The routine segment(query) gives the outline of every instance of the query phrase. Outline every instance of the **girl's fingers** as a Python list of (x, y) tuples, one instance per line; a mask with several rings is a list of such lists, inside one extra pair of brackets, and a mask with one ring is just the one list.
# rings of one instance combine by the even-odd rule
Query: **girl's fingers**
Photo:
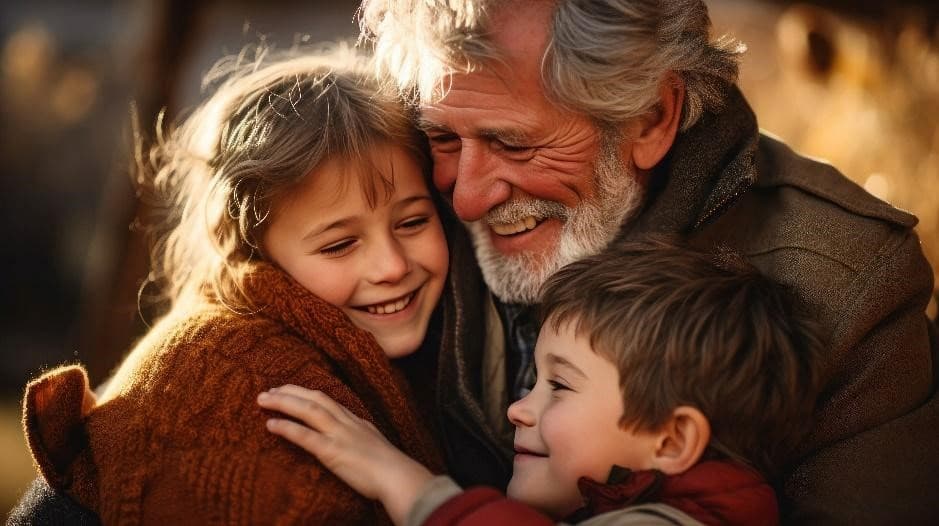
[(286, 384), (281, 386), (270, 389), (269, 392), (283, 393), (305, 399), (314, 400), (314, 394), (316, 391), (291, 384)]
[(352, 413), (323, 392), (318, 390), (312, 390), (290, 384), (289, 384), (269, 390), (269, 393), (282, 394), (286, 394), (310, 401), (320, 406), (335, 418), (339, 419), (345, 416), (351, 416)]
[(315, 456), (319, 457), (325, 443), (324, 437), (318, 432), (295, 422), (284, 419), (269, 419), (266, 423), (267, 429), (272, 433), (280, 436), (284, 438), (307, 451)]
[(277, 392), (265, 392), (258, 396), (258, 404), (264, 408), (277, 411), (302, 421), (310, 427), (319, 431), (327, 431), (335, 425), (336, 419), (334, 415), (317, 402), (311, 400)]

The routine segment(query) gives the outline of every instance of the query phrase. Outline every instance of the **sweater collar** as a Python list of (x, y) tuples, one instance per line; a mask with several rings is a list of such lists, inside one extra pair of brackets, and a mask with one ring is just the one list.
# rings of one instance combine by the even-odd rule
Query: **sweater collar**
[(614, 466), (606, 483), (599, 483), (584, 477), (578, 481), (578, 486), (586, 504), (570, 518), (575, 521), (610, 511), (647, 503), (662, 503), (674, 507), (704, 524), (774, 524), (778, 522), (778, 507), (773, 490), (757, 472), (749, 468), (726, 461), (702, 461), (680, 475), (668, 476), (657, 470), (632, 471), (618, 466)]
[(678, 135), (669, 153), (655, 169), (649, 183), (649, 196), (641, 213), (632, 221), (623, 226), (620, 236), (631, 236), (650, 232), (676, 234), (686, 234), (699, 228), (722, 211), (755, 182), (758, 176), (755, 160), (759, 134), (755, 115), (737, 87), (728, 86), (723, 107), (718, 112), (705, 112), (694, 126)]
[[(267, 263), (257, 262), (252, 265), (246, 280), (246, 292), (256, 304), (257, 314), (274, 320), (303, 340), (316, 352), (321, 353), (335, 369), (334, 373), (338, 379), (354, 390), (387, 438), (413, 455), (421, 451), (436, 451), (430, 437), (417, 431), (425, 427), (415, 411), (404, 373), (389, 360), (382, 349), (369, 332), (354, 325), (341, 309), (326, 302), (308, 291), (283, 271)], [(425, 462), (440, 462), (436, 459), (423, 458)]]

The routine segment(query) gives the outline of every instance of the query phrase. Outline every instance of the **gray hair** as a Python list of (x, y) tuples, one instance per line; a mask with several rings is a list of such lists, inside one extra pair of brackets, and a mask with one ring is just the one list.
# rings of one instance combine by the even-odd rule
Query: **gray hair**
[[(727, 86), (737, 81), (739, 55), (746, 47), (729, 37), (710, 39), (711, 24), (706, 5), (700, 0), (558, 0), (553, 15), (552, 29), (542, 62), (542, 77), (546, 93), (561, 105), (605, 125), (618, 125), (653, 108), (658, 102), (658, 87), (671, 71), (677, 74), (687, 88), (681, 123), (683, 131), (693, 125), (704, 111), (721, 108)], [(372, 41), (380, 73), (392, 76), (398, 88), (425, 102), (444, 94), (446, 74), (472, 71), (484, 64), (499, 60), (500, 52), (488, 38), (489, 16), (497, 9), (506, 8), (507, 0), (365, 0), (359, 14), (363, 40)]]

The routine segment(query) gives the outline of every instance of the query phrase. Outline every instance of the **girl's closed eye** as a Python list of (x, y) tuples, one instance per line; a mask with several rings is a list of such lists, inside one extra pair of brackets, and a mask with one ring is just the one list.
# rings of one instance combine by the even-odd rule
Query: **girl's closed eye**
[(430, 222), (430, 216), (418, 216), (409, 218), (399, 224), (398, 228), (407, 231), (414, 231), (418, 230)]
[(319, 249), (319, 253), (324, 255), (333, 257), (345, 255), (347, 253), (356, 245), (356, 239), (345, 239), (338, 242), (331, 244)]

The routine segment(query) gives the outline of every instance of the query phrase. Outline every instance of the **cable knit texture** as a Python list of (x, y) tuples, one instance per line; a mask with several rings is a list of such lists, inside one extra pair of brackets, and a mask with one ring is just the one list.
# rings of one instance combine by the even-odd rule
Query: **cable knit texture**
[(372, 422), (396, 445), (434, 471), (441, 471), (442, 461), (427, 425), (419, 416), (403, 371), (392, 365), (369, 333), (354, 326), (340, 310), (311, 295), (281, 271), (260, 263), (249, 278), (247, 291), (259, 307), (255, 314), (237, 314), (217, 304), (207, 303), (191, 311), (162, 319), (128, 357), (96, 404), (83, 369), (73, 366), (56, 369), (29, 384), (24, 402), (24, 426), (35, 463), (48, 483), (97, 513), (104, 524), (272, 524), (389, 523), (381, 506), (356, 494), (307, 453), (265, 430), (264, 421), (271, 415), (256, 404), (257, 393), (287, 383), (323, 391), (357, 415)]

